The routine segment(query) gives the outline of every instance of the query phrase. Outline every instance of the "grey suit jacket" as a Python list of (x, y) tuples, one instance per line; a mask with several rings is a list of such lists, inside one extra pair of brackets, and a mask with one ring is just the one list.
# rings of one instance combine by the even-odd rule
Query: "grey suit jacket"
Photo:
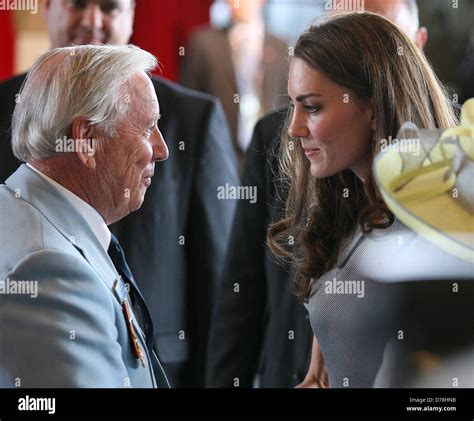
[[(0, 387), (156, 387), (156, 382), (144, 339), (135, 319), (134, 325), (146, 357), (146, 367), (135, 357), (121, 305), (114, 288), (119, 276), (107, 254), (86, 222), (59, 190), (55, 188), (23, 164), (0, 188)], [(18, 291), (19, 281), (27, 281), (24, 291)]]

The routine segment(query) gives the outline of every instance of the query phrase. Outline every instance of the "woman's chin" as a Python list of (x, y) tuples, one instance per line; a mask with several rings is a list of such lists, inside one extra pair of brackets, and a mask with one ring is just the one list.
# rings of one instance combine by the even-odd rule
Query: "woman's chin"
[(320, 178), (324, 178), (328, 176), (324, 172), (319, 165), (312, 164), (310, 167), (310, 174), (314, 177), (319, 179)]

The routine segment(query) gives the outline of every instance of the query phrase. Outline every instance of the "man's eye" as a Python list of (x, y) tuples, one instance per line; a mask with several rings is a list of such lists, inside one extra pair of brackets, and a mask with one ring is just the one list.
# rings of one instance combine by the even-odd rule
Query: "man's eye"
[(118, 12), (122, 10), (123, 5), (116, 1), (105, 1), (101, 3), (101, 11), (105, 14), (113, 13), (114, 12)]

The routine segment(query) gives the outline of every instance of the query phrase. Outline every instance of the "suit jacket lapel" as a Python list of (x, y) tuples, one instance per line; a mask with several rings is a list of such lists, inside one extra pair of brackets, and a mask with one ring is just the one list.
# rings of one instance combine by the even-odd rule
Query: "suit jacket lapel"
[(38, 210), (84, 257), (108, 286), (113, 289), (113, 283), (118, 275), (109, 257), (90, 228), (88, 224), (67, 199), (56, 189), (32, 170), (23, 164), (20, 168), (7, 179), (5, 183), (19, 198), (25, 200)]

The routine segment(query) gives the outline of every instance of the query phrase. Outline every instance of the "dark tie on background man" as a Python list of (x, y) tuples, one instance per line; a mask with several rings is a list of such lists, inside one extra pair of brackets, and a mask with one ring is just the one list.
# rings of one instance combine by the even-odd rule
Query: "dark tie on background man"
[[(144, 299), (134, 279), (130, 268), (126, 261), (124, 252), (117, 239), (112, 233), (111, 242), (108, 249), (108, 253), (117, 271), (122, 277), (124, 282), (129, 285), (128, 289), (134, 312), (138, 316), (137, 319), (144, 333), (146, 342), (150, 357), (152, 360), (154, 354), (153, 333), (153, 323), (151, 315)], [(155, 372), (155, 376), (159, 387), (170, 387), (169, 383), (158, 359), (155, 354), (156, 361), (159, 365), (162, 375), (160, 376)]]

